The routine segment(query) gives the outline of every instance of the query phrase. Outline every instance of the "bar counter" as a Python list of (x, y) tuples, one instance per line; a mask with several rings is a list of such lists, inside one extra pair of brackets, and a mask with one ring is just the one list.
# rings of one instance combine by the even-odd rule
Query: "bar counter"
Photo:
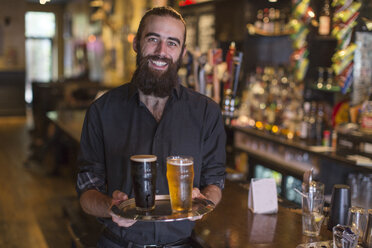
[(302, 228), (301, 209), (284, 208), (279, 202), (279, 210), (277, 214), (271, 214), (267, 215), (259, 214), (253, 214), (248, 208), (247, 202), (248, 200), (248, 190), (244, 187), (235, 182), (227, 181), (223, 193), (222, 200), (215, 210), (205, 216), (196, 223), (195, 232), (197, 239), (204, 247), (222, 248), (240, 248), (271, 247), (275, 248), (284, 247), (290, 247), (295, 248), (298, 244), (313, 242), (331, 240), (332, 234), (323, 223), (320, 237), (312, 238), (302, 235)]
[[(248, 190), (245, 184), (240, 184), (237, 182), (226, 180), (226, 183), (221, 202), (216, 209), (196, 222), (195, 231), (195, 236), (204, 248), (210, 247), (217, 248), (221, 247), (238, 248), (265, 247), (295, 247), (302, 243), (331, 240), (333, 235), (329, 232), (323, 224), (321, 235), (315, 238), (310, 238), (302, 235), (302, 229), (301, 210), (292, 208), (283, 207), (279, 198), (279, 210), (277, 214), (264, 215), (262, 214), (254, 214), (249, 210), (247, 205), (248, 197)], [(86, 111), (58, 111), (48, 112), (47, 117), (68, 136), (76, 142), (80, 142), (80, 137), (81, 129)]]
[[(312, 155), (314, 155), (322, 159), (326, 159), (334, 162), (348, 167), (354, 169), (364, 172), (371, 173), (372, 171), (372, 166), (362, 166), (357, 164), (356, 161), (347, 158), (348, 153), (343, 152), (338, 152), (331, 149), (329, 151), (320, 149), (318, 148), (326, 148), (323, 146), (312, 146), (305, 141), (298, 139), (294, 140), (290, 140), (280, 136), (266, 133), (263, 131), (259, 131), (248, 127), (244, 127), (234, 126), (232, 129), (236, 132), (245, 134), (254, 137), (258, 138), (265, 141), (271, 142), (278, 145), (282, 145), (288, 149), (295, 149), (302, 152), (306, 152)], [(339, 131), (337, 132), (343, 136), (353, 137), (349, 139), (358, 140), (363, 135), (364, 140), (372, 142), (372, 136), (364, 134), (354, 131), (349, 134), (345, 131)], [(349, 148), (349, 152), (356, 152), (352, 154), (354, 154), (358, 151)]]

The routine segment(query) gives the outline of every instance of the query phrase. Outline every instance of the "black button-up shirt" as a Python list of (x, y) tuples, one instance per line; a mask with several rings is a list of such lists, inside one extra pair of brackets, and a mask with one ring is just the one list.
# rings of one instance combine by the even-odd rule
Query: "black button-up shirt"
[[(202, 188), (213, 183), (223, 189), (225, 176), (225, 146), (226, 138), (221, 113), (219, 106), (210, 99), (194, 91), (179, 85), (174, 89), (165, 106), (162, 118), (158, 123), (149, 110), (139, 99), (138, 91), (131, 82), (110, 91), (94, 102), (87, 111), (82, 132), (79, 159), (79, 169), (77, 183), (77, 190), (79, 195), (86, 190), (93, 188), (111, 196), (114, 190), (120, 190), (128, 194), (129, 199), (134, 197), (130, 169), (130, 156), (137, 154), (152, 154), (157, 156), (157, 195), (169, 194), (166, 173), (166, 157), (173, 155), (185, 155), (194, 157), (194, 187)], [(172, 242), (190, 236), (194, 223), (190, 221), (162, 222), (143, 222), (139, 221), (129, 228), (119, 227), (109, 219), (103, 219), (104, 223), (116, 234), (126, 240), (143, 244), (162, 244)]]

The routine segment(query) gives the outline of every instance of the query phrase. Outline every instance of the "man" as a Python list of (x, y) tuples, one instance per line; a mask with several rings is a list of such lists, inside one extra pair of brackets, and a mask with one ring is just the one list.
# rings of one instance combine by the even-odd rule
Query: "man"
[(172, 155), (185, 155), (194, 157), (194, 182), (193, 197), (205, 197), (216, 204), (220, 201), (225, 177), (225, 132), (219, 107), (210, 99), (180, 85), (177, 76), (177, 72), (185, 52), (186, 25), (181, 15), (170, 7), (160, 7), (149, 10), (141, 20), (133, 46), (137, 54), (137, 67), (131, 82), (114, 89), (101, 97), (90, 106), (87, 112), (82, 132), (79, 160), (80, 165), (77, 182), (77, 190), (80, 197), (80, 203), (84, 211), (99, 218), (106, 227), (97, 247), (157, 247), (192, 247), (187, 243), (195, 222), (189, 220), (169, 222), (146, 222), (129, 220), (115, 215), (109, 210), (111, 205), (134, 197), (130, 172), (130, 156), (137, 154), (153, 154), (157, 156), (157, 194), (162, 195), (169, 194), (166, 176), (166, 157)]

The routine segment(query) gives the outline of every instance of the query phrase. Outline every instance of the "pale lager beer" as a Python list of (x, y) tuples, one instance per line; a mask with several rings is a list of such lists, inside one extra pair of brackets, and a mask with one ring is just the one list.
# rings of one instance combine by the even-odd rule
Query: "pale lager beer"
[(187, 212), (191, 210), (192, 206), (192, 194), (194, 173), (193, 164), (193, 157), (173, 156), (167, 158), (167, 176), (172, 209), (173, 212)]

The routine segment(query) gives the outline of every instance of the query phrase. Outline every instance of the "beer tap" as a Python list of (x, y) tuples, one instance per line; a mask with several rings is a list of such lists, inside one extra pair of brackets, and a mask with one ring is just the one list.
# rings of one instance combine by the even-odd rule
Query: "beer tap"
[(242, 60), (243, 58), (243, 54), (242, 52), (238, 52), (237, 54), (238, 55), (233, 57), (233, 74), (234, 76), (232, 82), (233, 83), (231, 89), (230, 88), (225, 91), (224, 102), (223, 110), (223, 114), (226, 119), (226, 124), (229, 125), (231, 121), (235, 114), (235, 108), (236, 102), (235, 102), (238, 86)]

